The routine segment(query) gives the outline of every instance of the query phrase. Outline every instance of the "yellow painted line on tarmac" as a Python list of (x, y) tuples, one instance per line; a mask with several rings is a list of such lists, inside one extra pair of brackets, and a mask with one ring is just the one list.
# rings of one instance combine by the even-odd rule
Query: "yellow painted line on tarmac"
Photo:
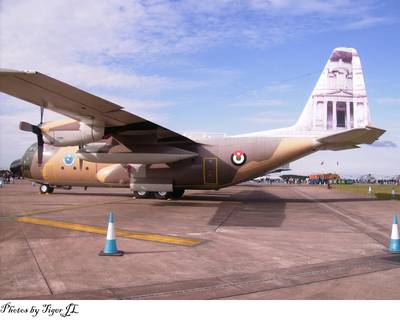
[[(146, 205), (150, 203), (141, 203), (128, 201), (125, 197), (124, 199), (115, 200), (111, 200), (106, 202), (92, 203), (88, 203), (61, 207), (46, 209), (39, 209), (31, 211), (18, 213), (7, 216), (3, 216), (2, 218), (14, 218), (23, 217), (41, 214), (46, 214), (58, 212), (67, 210), (87, 208), (104, 205), (117, 203), (118, 204)], [(212, 201), (184, 200), (188, 203), (192, 202), (209, 203), (230, 203), (234, 204), (241, 203), (236, 201)], [(182, 200), (178, 201), (182, 203)], [(159, 201), (162, 202), (164, 201)]]
[(115, 200), (111, 201), (95, 203), (89, 203), (74, 205), (62, 207), (46, 209), (40, 209), (26, 212), (22, 212), (11, 215), (4, 217), (11, 218), (15, 218), (29, 216), (40, 214), (46, 214), (51, 213), (68, 210), (75, 209), (86, 208), (104, 205), (121, 201), (125, 201), (127, 199), (125, 198), (123, 199)]
[[(116, 236), (122, 237), (150, 241), (183, 246), (196, 246), (202, 243), (203, 240), (188, 238), (174, 236), (168, 235), (164, 235), (142, 232), (136, 232), (118, 229), (116, 229)], [(106, 235), (107, 233), (107, 228), (95, 226), (91, 226), (82, 224), (77, 224), (47, 219), (40, 218), (26, 217), (21, 217), (16, 219), (16, 221), (21, 222), (58, 228), (85, 232)]]
[(239, 201), (221, 200), (215, 200), (209, 199), (211, 200), (195, 199), (181, 199), (177, 200), (171, 200), (167, 202), (171, 202), (169, 203), (173, 205), (174, 203), (175, 202), (179, 204), (183, 204), (186, 203), (190, 204), (191, 203), (210, 204), (210, 206), (215, 205), (219, 205), (222, 203), (231, 204), (229, 203), (235, 204), (239, 204), (243, 202)]

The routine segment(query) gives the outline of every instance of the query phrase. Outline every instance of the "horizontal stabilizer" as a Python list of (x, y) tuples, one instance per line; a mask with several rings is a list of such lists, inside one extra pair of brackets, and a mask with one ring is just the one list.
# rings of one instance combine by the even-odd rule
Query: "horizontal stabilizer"
[(285, 171), (289, 171), (291, 170), (290, 168), (290, 164), (288, 163), (289, 164), (282, 165), (282, 166), (272, 170), (268, 172), (267, 173), (267, 174), (278, 173)]
[(334, 150), (347, 149), (352, 148), (356, 148), (356, 145), (361, 144), (371, 144), (379, 138), (385, 131), (381, 129), (368, 126), (364, 128), (357, 128), (327, 136), (317, 139), (317, 141), (321, 143), (323, 147)]

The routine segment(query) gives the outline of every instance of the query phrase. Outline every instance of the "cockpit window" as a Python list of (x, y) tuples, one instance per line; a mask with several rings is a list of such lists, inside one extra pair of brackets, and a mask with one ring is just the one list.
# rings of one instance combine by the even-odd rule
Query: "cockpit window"
[(30, 152), (31, 152), (35, 151), (36, 147), (37, 144), (35, 143), (33, 144), (29, 147), (27, 151)]

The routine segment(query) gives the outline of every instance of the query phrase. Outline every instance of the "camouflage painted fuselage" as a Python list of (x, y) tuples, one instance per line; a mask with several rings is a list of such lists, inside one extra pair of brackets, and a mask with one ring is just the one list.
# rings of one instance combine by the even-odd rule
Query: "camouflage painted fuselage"
[[(168, 164), (154, 164), (145, 166), (145, 174), (137, 177), (138, 182), (158, 184), (170, 183), (176, 188), (193, 189), (215, 189), (239, 183), (261, 175), (278, 167), (313, 152), (315, 148), (312, 138), (225, 137), (223, 138), (202, 140), (202, 144), (183, 145), (178, 147), (198, 154), (198, 156)], [(131, 181), (130, 172), (132, 165), (99, 163), (95, 163), (81, 160), (75, 154), (80, 147), (56, 147), (49, 145), (45, 145), (43, 164), (39, 167), (37, 160), (36, 144), (33, 144), (26, 152), (22, 159), (22, 168), (24, 176), (38, 182), (54, 185), (85, 186), (111, 186), (128, 187)], [(244, 151), (246, 160), (239, 166), (232, 161), (232, 154), (237, 150)], [(109, 147), (108, 153), (125, 151), (123, 145)]]
[(297, 122), (291, 127), (244, 134), (236, 136), (215, 138), (194, 138), (180, 134), (125, 110), (120, 106), (41, 73), (10, 70), (0, 70), (0, 91), (64, 115), (71, 119), (41, 123), (37, 126), (22, 121), (19, 129), (36, 134), (39, 147), (32, 145), (25, 154), (22, 161), (23, 175), (45, 185), (92, 186), (108, 186), (129, 187), (133, 191), (163, 192), (186, 189), (217, 189), (242, 182), (262, 175), (313, 152), (322, 149), (335, 151), (356, 148), (361, 144), (371, 144), (386, 131), (372, 126), (361, 63), (358, 53), (354, 48), (339, 47), (333, 50)]

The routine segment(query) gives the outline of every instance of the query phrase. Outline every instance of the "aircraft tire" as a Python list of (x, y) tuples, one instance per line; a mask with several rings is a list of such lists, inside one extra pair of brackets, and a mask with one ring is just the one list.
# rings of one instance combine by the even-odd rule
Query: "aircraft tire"
[(157, 199), (166, 199), (170, 198), (170, 194), (171, 194), (170, 192), (160, 191), (156, 191), (158, 192), (153, 192), (154, 197)]
[(167, 192), (161, 191), (157, 192), (153, 192), (154, 197), (157, 199), (177, 199), (181, 198), (184, 193), (184, 189), (180, 189), (174, 188), (175, 189), (171, 192)]
[(175, 187), (172, 193), (171, 191), (171, 195), (170, 198), (174, 199), (178, 199), (182, 197), (185, 191), (184, 189), (176, 188)]
[(46, 184), (41, 184), (39, 190), (40, 188), (40, 192), (41, 194), (52, 193), (53, 191), (55, 189)]
[(142, 199), (149, 198), (151, 194), (150, 192), (146, 191), (134, 191), (133, 194), (135, 198)]

